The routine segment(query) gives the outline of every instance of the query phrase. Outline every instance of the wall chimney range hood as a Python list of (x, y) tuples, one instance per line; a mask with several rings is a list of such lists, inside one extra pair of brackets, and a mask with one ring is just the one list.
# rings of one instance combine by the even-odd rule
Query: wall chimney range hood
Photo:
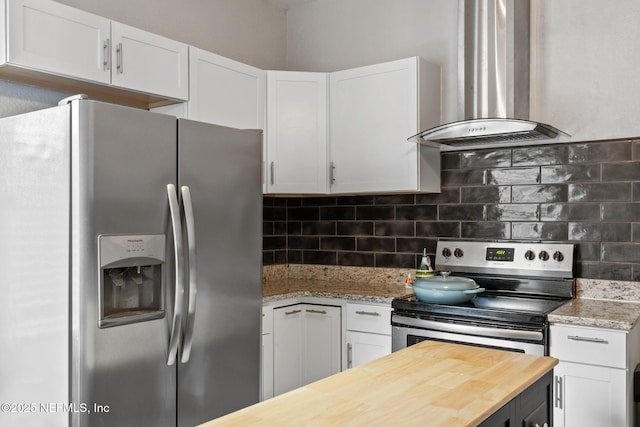
[(447, 151), (477, 148), (488, 148), (555, 143), (569, 135), (550, 125), (529, 120), (530, 6), (529, 0), (459, 0), (459, 73), (458, 77), (461, 113), (463, 108), (465, 120), (444, 124), (410, 137), (409, 141), (440, 148)]

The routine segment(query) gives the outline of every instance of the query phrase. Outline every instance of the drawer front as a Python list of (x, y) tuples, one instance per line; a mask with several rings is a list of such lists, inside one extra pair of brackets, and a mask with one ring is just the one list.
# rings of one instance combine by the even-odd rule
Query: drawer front
[(391, 324), (390, 320), (391, 310), (390, 306), (348, 303), (347, 306), (347, 311), (346, 326), (348, 330), (365, 332), (389, 335), (391, 334)]
[(627, 352), (626, 348), (627, 332), (596, 328), (556, 325), (551, 325), (550, 330), (550, 355), (563, 361), (569, 361), (573, 362), (619, 368), (626, 368), (627, 362)]

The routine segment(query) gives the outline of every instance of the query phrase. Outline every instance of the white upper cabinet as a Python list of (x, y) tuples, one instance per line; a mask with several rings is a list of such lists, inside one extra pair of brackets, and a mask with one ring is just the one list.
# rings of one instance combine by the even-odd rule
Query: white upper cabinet
[(188, 45), (116, 22), (111, 21), (111, 66), (112, 84), (119, 87), (147, 93), (161, 95), (180, 100), (188, 100), (189, 92), (188, 59)]
[(422, 129), (440, 124), (440, 68), (417, 57), (330, 73), (330, 158), (331, 164), (330, 193), (412, 192), (440, 192), (440, 150), (408, 142), (407, 138), (416, 134)]
[(100, 98), (118, 100), (142, 106), (160, 105), (167, 100), (188, 100), (188, 45), (141, 30), (49, 0), (6, 0), (6, 16), (0, 23), (0, 33), (6, 50), (0, 59), (1, 75), (15, 80), (69, 92), (84, 92)]
[(190, 99), (188, 105), (188, 117), (192, 119), (240, 129), (264, 129), (265, 111), (265, 71), (191, 46), (189, 50)]
[(323, 73), (276, 71), (267, 71), (267, 130), (266, 134), (267, 148), (267, 193), (283, 193), (320, 194), (328, 192), (327, 169), (327, 75)]
[[(189, 72), (190, 96), (187, 104), (187, 118), (219, 125), (242, 129), (265, 129), (266, 71), (195, 47), (189, 46)], [(266, 162), (266, 148), (263, 141), (263, 169)], [(267, 192), (266, 182), (263, 171), (263, 193)], [(175, 113), (175, 109), (170, 108), (164, 112), (171, 114)]]
[(55, 74), (104, 83), (110, 83), (110, 73), (108, 69), (110, 29), (110, 23), (108, 19), (75, 9), (59, 3), (47, 0), (8, 0), (7, 5), (7, 42), (6, 62), (24, 67), (42, 70)]

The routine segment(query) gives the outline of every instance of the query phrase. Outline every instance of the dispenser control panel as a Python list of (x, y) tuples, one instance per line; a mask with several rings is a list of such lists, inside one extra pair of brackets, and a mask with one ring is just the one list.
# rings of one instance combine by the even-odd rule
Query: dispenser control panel
[(165, 260), (165, 234), (151, 234), (149, 235), (103, 235), (99, 236), (99, 242), (100, 264), (103, 267), (126, 259), (137, 258), (148, 258), (155, 259), (161, 262)]

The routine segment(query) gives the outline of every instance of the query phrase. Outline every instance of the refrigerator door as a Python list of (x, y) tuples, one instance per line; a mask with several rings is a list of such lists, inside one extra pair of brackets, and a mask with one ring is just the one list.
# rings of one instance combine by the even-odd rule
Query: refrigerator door
[[(171, 315), (172, 264), (174, 259), (170, 248), (157, 249), (157, 245), (171, 242), (167, 184), (176, 184), (177, 146), (177, 122), (175, 118), (131, 108), (85, 100), (72, 102), (71, 262), (72, 364), (72, 402), (78, 403), (80, 410), (71, 414), (72, 426), (174, 426), (176, 418), (176, 365), (167, 365)], [(155, 310), (156, 315), (149, 317), (142, 316), (127, 322), (98, 326), (99, 299), (108, 294), (101, 294), (101, 288), (109, 288), (114, 292), (108, 295), (109, 316), (117, 318), (120, 309), (127, 316), (129, 310), (135, 314), (138, 305)], [(142, 290), (145, 279), (161, 279), (160, 289), (151, 284), (146, 295)], [(121, 240), (127, 255), (118, 262), (118, 245)], [(140, 293), (133, 292), (136, 286), (140, 286)], [(82, 404), (88, 406), (87, 411), (82, 411)], [(109, 271), (100, 268), (106, 265), (110, 267)], [(158, 293), (163, 300), (157, 304)], [(144, 266), (138, 271), (135, 264)]]
[(69, 414), (57, 405), (69, 400), (69, 382), (68, 357), (70, 344), (68, 331), (69, 317), (69, 162), (70, 156), (69, 137), (70, 108), (52, 108), (0, 120), (0, 198), (2, 205), (0, 212), (0, 270), (3, 276), (0, 285), (0, 403), (9, 405), (0, 412), (0, 425), (7, 427), (36, 426), (68, 427)]
[[(179, 181), (187, 212), (190, 198), (193, 211), (193, 227), (195, 231), (195, 261), (195, 273), (191, 267), (191, 274), (196, 276), (197, 295), (191, 316), (195, 323), (185, 319), (185, 340), (178, 371), (178, 426), (183, 427), (196, 425), (257, 402), (259, 397), (261, 294), (262, 226), (261, 160), (262, 140), (261, 131), (239, 130), (179, 119)], [(193, 286), (189, 297), (193, 303)], [(191, 334), (194, 342), (188, 342)]]

